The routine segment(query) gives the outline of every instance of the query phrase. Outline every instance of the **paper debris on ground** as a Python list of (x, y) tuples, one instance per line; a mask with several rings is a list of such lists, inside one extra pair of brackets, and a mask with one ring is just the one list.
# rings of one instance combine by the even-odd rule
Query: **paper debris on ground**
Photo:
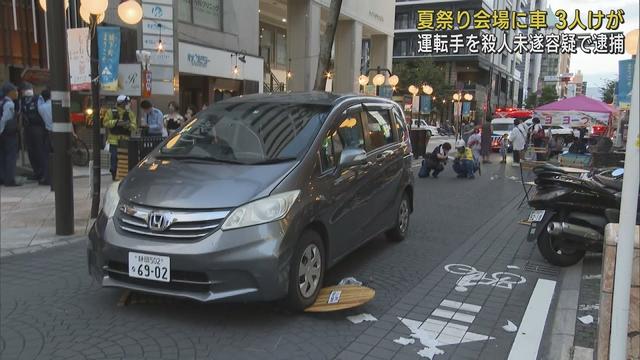
[(518, 179), (518, 178), (514, 176), (510, 176), (512, 177), (509, 177), (510, 180), (517, 181)]
[(415, 343), (415, 339), (412, 339), (401, 337), (397, 339), (392, 340), (394, 341), (394, 342), (402, 345), (406, 345)]
[(507, 265), (507, 268), (510, 269), (520, 269), (520, 267), (515, 265)]
[(426, 347), (416, 353), (420, 356), (424, 358), (428, 358), (428, 359), (432, 360), (434, 355), (444, 354), (444, 351), (435, 347)]
[(509, 332), (516, 332), (518, 328), (514, 323), (509, 320), (507, 320), (507, 324), (501, 327), (506, 331)]
[(588, 324), (586, 325), (593, 323), (594, 319), (592, 315), (588, 315), (580, 317), (577, 319), (579, 320), (584, 324)]
[(337, 284), (340, 285), (356, 285), (361, 286), (362, 284), (362, 282), (353, 277), (348, 277), (343, 279)]
[(355, 324), (358, 324), (364, 321), (377, 321), (377, 318), (376, 318), (370, 314), (366, 313), (362, 313), (364, 314), (360, 314), (351, 316), (347, 316), (348, 320)]
[(584, 305), (579, 305), (578, 310), (580, 311), (584, 311), (599, 310), (599, 304), (595, 304), (591, 305), (591, 304), (586, 305), (582, 304)]

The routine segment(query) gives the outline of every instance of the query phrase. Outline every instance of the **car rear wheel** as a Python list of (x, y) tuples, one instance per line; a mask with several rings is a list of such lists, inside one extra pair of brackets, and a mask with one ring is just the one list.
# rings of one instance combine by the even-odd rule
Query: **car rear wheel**
[(300, 311), (312, 305), (315, 301), (323, 282), (325, 261), (325, 252), (322, 240), (319, 234), (311, 230), (307, 230), (302, 235), (298, 242), (296, 249), (290, 263), (288, 301), (290, 307), (294, 310)]
[(397, 211), (396, 219), (396, 223), (394, 227), (387, 232), (387, 236), (393, 241), (398, 242), (404, 240), (408, 231), (409, 226), (410, 214), (410, 206), (409, 197), (405, 192), (400, 201)]
[(427, 135), (428, 137), (432, 137), (432, 132), (429, 130), (427, 130)]

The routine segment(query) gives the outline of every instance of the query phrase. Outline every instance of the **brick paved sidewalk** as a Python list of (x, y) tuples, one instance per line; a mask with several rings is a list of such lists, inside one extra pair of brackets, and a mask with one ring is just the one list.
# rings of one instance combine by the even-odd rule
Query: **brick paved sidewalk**
[[(29, 182), (19, 187), (0, 187), (0, 256), (4, 257), (16, 254), (35, 251), (52, 246), (74, 242), (84, 238), (92, 222), (90, 215), (91, 200), (90, 191), (90, 181), (86, 174), (88, 168), (74, 169), (74, 206), (75, 234), (68, 236), (59, 236), (55, 234), (55, 193), (47, 186), (41, 186), (34, 182)], [(111, 182), (111, 178), (103, 173), (101, 190), (103, 194), (105, 190)]]

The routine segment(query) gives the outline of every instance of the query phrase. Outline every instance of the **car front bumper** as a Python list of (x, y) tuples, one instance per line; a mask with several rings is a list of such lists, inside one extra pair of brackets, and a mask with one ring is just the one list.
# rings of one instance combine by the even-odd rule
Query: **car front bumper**
[[(229, 299), (235, 301), (256, 301), (277, 299), (285, 296), (288, 288), (288, 273), (293, 241), (289, 240), (286, 219), (270, 223), (238, 229), (222, 231), (218, 229), (209, 235), (197, 241), (161, 240), (146, 236), (137, 236), (117, 229), (113, 219), (107, 219), (102, 213), (90, 231), (87, 251), (89, 272), (102, 286), (123, 288), (150, 293), (188, 298), (204, 302)], [(164, 282), (128, 277), (128, 255), (130, 251), (154, 255), (168, 256), (170, 260), (170, 282)]]

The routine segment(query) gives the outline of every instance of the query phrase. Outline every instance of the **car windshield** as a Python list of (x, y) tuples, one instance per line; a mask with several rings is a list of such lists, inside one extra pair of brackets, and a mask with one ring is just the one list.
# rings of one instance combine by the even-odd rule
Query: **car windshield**
[(160, 157), (181, 159), (198, 159), (206, 161), (218, 161), (231, 163), (248, 164), (272, 163), (299, 159), (305, 152), (323, 124), (330, 109), (327, 105), (294, 104), (266, 102), (223, 102), (212, 106), (198, 115), (160, 149)]
[(514, 124), (502, 123), (503, 124), (497, 123), (499, 124), (492, 124), (493, 130), (496, 131), (510, 131), (514, 128)]

